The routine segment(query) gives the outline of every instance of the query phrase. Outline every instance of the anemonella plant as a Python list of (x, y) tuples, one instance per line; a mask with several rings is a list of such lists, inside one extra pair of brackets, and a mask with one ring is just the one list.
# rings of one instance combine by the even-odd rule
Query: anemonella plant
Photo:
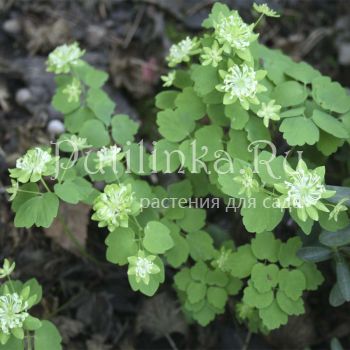
[[(161, 78), (165, 89), (156, 96), (157, 117), (156, 121), (161, 139), (154, 142), (136, 142), (139, 124), (124, 114), (115, 114), (115, 104), (102, 89), (108, 75), (90, 66), (83, 58), (84, 51), (75, 43), (57, 48), (48, 58), (48, 71), (55, 73), (57, 90), (52, 103), (54, 108), (63, 114), (66, 132), (56, 141), (56, 155), (38, 147), (28, 151), (9, 172), (14, 184), (9, 188), (17, 227), (49, 227), (57, 214), (61, 202), (75, 204), (82, 202), (92, 207), (92, 219), (101, 229), (101, 235), (106, 234), (106, 258), (111, 263), (123, 266), (132, 289), (151, 297), (165, 280), (165, 268), (175, 270), (174, 285), (186, 315), (204, 326), (224, 312), (229, 300), (234, 297), (236, 317), (253, 331), (268, 332), (288, 323), (288, 316), (304, 314), (305, 291), (314, 291), (321, 285), (323, 278), (313, 260), (304, 261), (296, 255), (302, 247), (302, 240), (294, 236), (298, 230), (300, 235), (319, 234), (321, 230), (336, 231), (344, 229), (349, 225), (347, 200), (342, 197), (342, 188), (329, 189), (326, 183), (327, 171), (326, 157), (336, 152), (343, 152), (343, 145), (349, 140), (350, 122), (350, 98), (342, 87), (305, 63), (296, 63), (281, 53), (258, 43), (257, 25), (263, 16), (278, 17), (277, 13), (264, 5), (254, 5), (254, 10), (261, 15), (255, 23), (246, 24), (238, 12), (216, 2), (209, 16), (203, 23), (204, 35), (192, 38), (188, 36), (172, 46), (166, 59), (170, 68)], [(231, 231), (218, 238), (219, 222), (207, 220), (205, 207), (217, 208), (225, 204), (228, 220), (235, 220), (233, 230), (240, 226), (236, 221), (242, 220), (249, 243), (236, 247)], [(272, 144), (286, 151), (277, 155), (267, 146)], [(169, 172), (173, 173), (170, 184), (161, 180)], [(282, 238), (275, 238), (274, 230), (286, 232)], [(239, 219), (230, 212), (240, 211)], [(341, 267), (348, 269), (346, 260)]]

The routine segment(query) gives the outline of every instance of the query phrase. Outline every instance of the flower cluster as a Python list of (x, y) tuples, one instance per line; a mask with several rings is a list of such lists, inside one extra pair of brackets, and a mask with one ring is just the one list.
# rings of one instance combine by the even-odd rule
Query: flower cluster
[(4, 259), (4, 263), (2, 268), (0, 268), (0, 278), (5, 278), (11, 275), (15, 268), (15, 264), (13, 261), (12, 265), (8, 259)]
[(216, 40), (212, 46), (213, 47), (204, 47), (203, 49), (203, 53), (201, 54), (202, 64), (205, 65), (212, 65), (213, 67), (217, 67), (220, 62), (223, 58), (222, 56), (223, 48), (220, 48)]
[(121, 152), (121, 148), (116, 145), (115, 145), (108, 147), (104, 147), (97, 152), (97, 160), (96, 158), (97, 164), (97, 169), (101, 170), (102, 169), (108, 166), (112, 166), (115, 165), (115, 162), (120, 160), (124, 157), (124, 153)]
[(266, 3), (262, 4), (258, 4), (254, 3), (253, 6), (254, 10), (259, 13), (268, 17), (280, 17), (280, 15), (275, 11), (269, 8), (267, 4)]
[(25, 320), (29, 315), (27, 312), (28, 307), (28, 303), (21, 298), (16, 292), (11, 294), (7, 294), (0, 297), (0, 328), (3, 334), (9, 335), (12, 329), (18, 328), (22, 328)]
[(173, 67), (182, 62), (187, 62), (190, 60), (190, 56), (197, 53), (197, 49), (199, 45), (199, 44), (196, 38), (193, 38), (187, 37), (181, 41), (177, 44), (172, 45), (170, 49), (168, 57), (166, 58), (168, 62), (170, 67)]
[(156, 274), (160, 272), (160, 269), (154, 262), (157, 256), (151, 255), (146, 256), (143, 251), (139, 251), (137, 256), (133, 256), (128, 258), (129, 266), (128, 271), (128, 275), (135, 275), (136, 281), (138, 283), (142, 282), (141, 281), (147, 285), (149, 284), (151, 274)]
[(65, 44), (58, 47), (52, 52), (49, 54), (47, 64), (47, 71), (52, 72), (56, 74), (69, 73), (71, 70), (72, 66), (79, 64), (79, 59), (84, 55), (85, 51), (80, 49), (77, 42), (70, 45)]
[(261, 118), (263, 118), (263, 122), (266, 128), (269, 126), (269, 122), (270, 120), (274, 120), (275, 121), (280, 120), (280, 116), (279, 113), (281, 109), (281, 106), (275, 104), (275, 100), (272, 100), (267, 103), (262, 102), (260, 110), (256, 114)]
[(172, 71), (167, 74), (168, 75), (163, 75), (162, 74), (161, 79), (164, 83), (163, 82), (163, 87), (171, 87), (173, 84), (175, 80), (176, 75), (176, 71)]
[(296, 170), (288, 169), (287, 174), (289, 175), (289, 179), (283, 183), (279, 184), (275, 184), (275, 188), (283, 195), (279, 199), (279, 206), (285, 208), (296, 209), (299, 220), (306, 221), (308, 217), (314, 220), (318, 220), (318, 210), (329, 212), (329, 210), (320, 200), (332, 197), (336, 193), (333, 191), (326, 190), (324, 183), (324, 179), (325, 167), (319, 167), (313, 170), (309, 170), (303, 160), (299, 160)]
[(20, 182), (25, 183), (29, 181), (36, 182), (40, 180), (44, 176), (48, 176), (54, 174), (56, 167), (58, 157), (52, 157), (49, 151), (44, 150), (38, 147), (30, 150), (22, 157), (16, 161), (16, 168), (9, 170), (11, 178), (16, 178)]
[(248, 25), (244, 22), (240, 16), (237, 11), (233, 11), (231, 15), (227, 16), (222, 15), (220, 20), (213, 22), (215, 32), (215, 36), (219, 43), (223, 46), (223, 50), (227, 53), (231, 53), (232, 49), (243, 50), (249, 47), (251, 43), (256, 39), (258, 35), (254, 34), (253, 31), (254, 25)]
[(131, 185), (124, 185), (112, 184), (106, 186), (103, 193), (96, 198), (93, 208), (95, 212), (92, 216), (93, 220), (99, 221), (98, 226), (101, 227), (106, 227), (111, 231), (118, 227), (128, 227), (129, 216), (133, 216), (138, 214), (140, 210), (140, 205), (134, 196)]
[(243, 108), (247, 110), (249, 109), (249, 104), (259, 104), (259, 101), (256, 95), (259, 92), (265, 91), (267, 89), (258, 83), (258, 80), (262, 79), (262, 71), (255, 72), (253, 68), (245, 64), (240, 65), (234, 65), (227, 70), (229, 71), (219, 71), (219, 73), (223, 79), (223, 83), (216, 86), (217, 90), (225, 93), (223, 104), (232, 104), (239, 100)]

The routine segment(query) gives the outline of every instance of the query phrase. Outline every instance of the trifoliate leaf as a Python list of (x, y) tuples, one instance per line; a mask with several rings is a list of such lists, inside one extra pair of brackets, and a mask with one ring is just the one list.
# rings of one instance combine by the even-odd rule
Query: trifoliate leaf
[(213, 258), (215, 254), (215, 250), (213, 246), (213, 240), (209, 234), (203, 231), (199, 231), (197, 232), (191, 232), (185, 237), (188, 243), (190, 248), (190, 254), (193, 259), (197, 261), (200, 260), (209, 260)]
[(104, 124), (108, 125), (110, 124), (111, 116), (115, 108), (115, 104), (104, 91), (98, 88), (91, 88), (88, 92), (86, 101), (88, 106), (95, 114), (97, 118), (101, 120)]
[(135, 238), (135, 234), (131, 228), (125, 228), (119, 227), (108, 235), (105, 241), (106, 245), (107, 245), (106, 258), (108, 261), (119, 265), (124, 265), (128, 262), (127, 258), (131, 256), (136, 256), (138, 248)]
[(191, 78), (194, 82), (194, 91), (200, 96), (206, 95), (215, 90), (216, 85), (219, 84), (217, 69), (211, 66), (206, 66), (194, 64), (191, 68)]
[(269, 291), (278, 284), (278, 274), (279, 270), (277, 265), (273, 264), (265, 265), (261, 263), (257, 263), (253, 268), (251, 272), (251, 280), (255, 288), (261, 293), (265, 293)]
[(95, 147), (101, 147), (106, 146), (110, 144), (110, 139), (109, 134), (102, 122), (98, 120), (93, 119), (85, 122), (84, 123), (81, 127), (79, 132), (79, 136), (87, 139), (87, 143)]
[(156, 254), (161, 254), (170, 249), (175, 245), (171, 237), (169, 228), (163, 224), (159, 222), (154, 221), (150, 221), (145, 228), (145, 236), (143, 240), (144, 247), (151, 253)]
[(228, 299), (228, 295), (225, 289), (218, 287), (214, 287), (212, 286), (208, 288), (207, 293), (207, 299), (209, 303), (215, 307), (220, 309), (224, 308)]
[(278, 256), (281, 242), (275, 238), (272, 232), (262, 232), (264, 233), (257, 234), (255, 238), (251, 242), (251, 248), (253, 253), (257, 259), (263, 260), (267, 260), (271, 262), (278, 262)]
[(207, 288), (205, 284), (200, 282), (196, 282), (192, 281), (193, 282), (190, 282), (187, 288), (187, 292), (188, 298), (191, 303), (195, 303), (200, 301), (200, 300), (204, 299), (206, 294)]
[(276, 100), (276, 104), (283, 106), (281, 107), (286, 107), (298, 105), (305, 101), (307, 97), (307, 92), (305, 87), (295, 81), (288, 81), (280, 84), (276, 86), (272, 94), (272, 98)]
[(303, 263), (302, 261), (297, 255), (298, 250), (302, 247), (302, 243), (299, 237), (294, 237), (289, 239), (286, 243), (282, 243), (280, 247), (279, 254), (278, 256), (280, 264), (284, 267), (286, 267), (290, 265), (295, 266), (299, 266)]
[(244, 289), (243, 299), (242, 299), (244, 303), (252, 307), (257, 307), (255, 308), (261, 309), (267, 307), (272, 303), (274, 299), (274, 295), (272, 290), (269, 291), (265, 293), (261, 293), (255, 288), (252, 285), (248, 286)]
[(294, 146), (298, 145), (301, 146), (305, 144), (313, 145), (318, 141), (320, 136), (319, 134), (319, 130), (313, 121), (305, 117), (301, 116), (302, 117), (297, 117), (287, 118), (283, 120), (280, 126), (280, 131), (283, 132), (283, 137), (285, 138), (289, 145)]
[(196, 208), (185, 208), (184, 212), (184, 216), (181, 220), (177, 221), (178, 224), (184, 231), (189, 232), (200, 231), (198, 230), (202, 229), (206, 222), (205, 223), (206, 216), (206, 212), (204, 209)]
[(319, 270), (317, 269), (316, 264), (312, 263), (305, 263), (299, 267), (298, 268), (304, 275), (306, 279), (306, 289), (309, 290), (317, 290), (319, 286), (323, 283), (324, 279), (323, 276)]
[(122, 145), (126, 145), (128, 141), (133, 143), (134, 139), (134, 135), (137, 133), (139, 125), (128, 116), (123, 114), (118, 114), (120, 115), (115, 115), (112, 119), (111, 123), (112, 127), (112, 136), (114, 141), (118, 144)]
[(28, 228), (34, 225), (40, 227), (48, 228), (56, 216), (58, 212), (59, 202), (58, 198), (54, 193), (49, 192), (41, 195), (36, 196), (28, 200), (20, 206), (16, 214), (14, 222), (16, 227), (24, 227)]
[(157, 123), (159, 127), (159, 131), (163, 137), (172, 142), (179, 142), (190, 135), (193, 130), (195, 126), (195, 122), (192, 118), (188, 116), (187, 111), (182, 111), (179, 109), (173, 110), (167, 109), (162, 111), (157, 114)]
[(289, 315), (300, 315), (305, 313), (304, 303), (302, 298), (295, 300), (290, 299), (285, 293), (279, 290), (276, 295), (276, 299), (278, 304), (282, 311)]
[(175, 100), (178, 94), (178, 91), (171, 91), (167, 90), (169, 91), (164, 91), (156, 95), (155, 106), (160, 109), (171, 109), (175, 108)]
[(201, 119), (206, 113), (206, 107), (199, 96), (195, 92), (192, 87), (187, 87), (180, 93), (178, 95), (175, 100), (175, 105), (182, 111), (186, 114), (188, 119), (196, 120)]
[(319, 128), (332, 135), (338, 138), (348, 138), (349, 136), (348, 132), (346, 130), (344, 125), (334, 117), (329, 114), (324, 112), (320, 110), (315, 109), (313, 112), (312, 119)]
[(250, 245), (246, 244), (238, 248), (236, 252), (234, 252), (228, 257), (227, 264), (231, 269), (232, 276), (239, 278), (245, 278), (250, 275), (254, 265), (257, 263), (256, 257), (254, 256)]
[(272, 330), (278, 328), (282, 325), (285, 325), (288, 321), (288, 315), (283, 311), (281, 309), (278, 304), (276, 300), (274, 300), (268, 307), (259, 310), (259, 315), (262, 320), (263, 324), (267, 329)]
[(189, 285), (192, 280), (190, 269), (186, 267), (186, 268), (181, 269), (179, 272), (178, 271), (174, 277), (175, 286), (180, 290), (182, 291), (186, 291)]
[(300, 298), (303, 292), (306, 288), (306, 279), (304, 275), (301, 271), (297, 270), (292, 270), (290, 271), (286, 269), (283, 269), (279, 271), (278, 279), (279, 283), (279, 287), (287, 296), (293, 300), (296, 300)]
[(48, 321), (42, 321), (42, 327), (35, 331), (34, 338), (34, 344), (35, 350), (60, 350), (63, 348), (62, 347), (61, 343), (62, 339), (55, 325), (52, 323)]

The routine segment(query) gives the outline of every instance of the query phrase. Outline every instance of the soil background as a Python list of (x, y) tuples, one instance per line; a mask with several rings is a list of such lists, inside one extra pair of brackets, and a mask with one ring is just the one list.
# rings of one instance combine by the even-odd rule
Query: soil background
[[(49, 144), (62, 130), (62, 116), (49, 105), (54, 89), (53, 76), (45, 72), (45, 61), (48, 53), (60, 44), (77, 40), (86, 51), (86, 59), (92, 64), (107, 71), (111, 75), (105, 89), (116, 102), (118, 112), (128, 114), (141, 122), (141, 136), (156, 140), (154, 96), (161, 88), (160, 75), (168, 71), (164, 59), (171, 44), (189, 35), (200, 33), (202, 20), (206, 18), (214, 1), (203, 0), (0, 0), (0, 262), (5, 256), (17, 262), (16, 278), (25, 280), (35, 276), (44, 287), (44, 301), (33, 311), (37, 315), (50, 319), (60, 328), (66, 350), (201, 349), (328, 349), (331, 337), (339, 337), (345, 349), (350, 349), (350, 312), (348, 304), (337, 309), (328, 306), (328, 296), (333, 276), (329, 266), (322, 267), (330, 282), (324, 284), (320, 291), (307, 296), (307, 312), (305, 316), (292, 318), (288, 325), (266, 337), (249, 334), (245, 327), (235, 323), (231, 304), (226, 313), (206, 328), (187, 323), (182, 315), (170, 282), (173, 271), (168, 271), (167, 280), (156, 297), (150, 299), (130, 290), (124, 269), (108, 264), (105, 260), (105, 232), (89, 221), (89, 209), (82, 205), (61, 208), (79, 243), (87, 253), (83, 253), (67, 238), (61, 225), (57, 222), (48, 230), (33, 229), (27, 230), (13, 228), (13, 218), (5, 189), (9, 185), (8, 168), (14, 166), (16, 159), (30, 147), (40, 144)], [(350, 87), (350, 0), (288, 0), (284, 1), (266, 1), (283, 15), (280, 19), (265, 19), (259, 26), (260, 40), (271, 47), (279, 48), (297, 60), (305, 60), (345, 86)], [(252, 21), (251, 0), (224, 1), (233, 8), (238, 9), (245, 20)]]

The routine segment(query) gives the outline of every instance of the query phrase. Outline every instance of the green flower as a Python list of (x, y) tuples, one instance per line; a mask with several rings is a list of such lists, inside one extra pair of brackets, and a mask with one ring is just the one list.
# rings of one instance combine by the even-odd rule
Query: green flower
[(97, 165), (97, 169), (101, 170), (105, 167), (110, 166), (114, 166), (115, 162), (120, 160), (124, 157), (124, 153), (121, 152), (121, 148), (116, 145), (115, 145), (108, 147), (104, 147), (97, 152), (97, 160), (96, 158)]
[(24, 300), (21, 296), (16, 293), (6, 294), (0, 297), (0, 326), (1, 332), (6, 335), (10, 335), (11, 330), (18, 328), (22, 328), (25, 320), (29, 315), (27, 311), (28, 307), (28, 302)]
[(342, 203), (346, 203), (349, 199), (350, 198), (343, 198), (342, 200), (338, 202), (331, 212), (330, 211), (329, 218), (330, 220), (334, 219), (336, 221), (338, 220), (338, 216), (340, 212), (343, 212), (348, 210), (348, 207)]
[(171, 71), (167, 75), (163, 75), (162, 74), (161, 79), (164, 83), (163, 82), (163, 87), (171, 87), (173, 85), (176, 75), (176, 71)]
[(275, 100), (270, 100), (267, 104), (263, 102), (260, 109), (257, 113), (257, 115), (261, 118), (263, 118), (263, 122), (266, 128), (268, 128), (269, 122), (269, 120), (276, 120), (274, 121), (280, 120), (280, 116), (279, 114), (281, 107), (280, 105), (275, 105)]
[(11, 275), (15, 268), (15, 262), (12, 263), (12, 265), (8, 259), (4, 259), (4, 263), (2, 268), (0, 268), (0, 279), (3, 278), (5, 278)]
[(38, 147), (30, 150), (22, 157), (17, 160), (16, 164), (16, 168), (9, 170), (11, 178), (16, 178), (20, 182), (25, 183), (29, 181), (32, 182), (36, 182), (40, 180), (42, 176), (48, 176), (54, 174), (56, 170), (56, 165), (59, 157), (52, 157), (49, 151), (44, 150)]
[(10, 201), (14, 200), (14, 199), (16, 196), (19, 190), (19, 185), (18, 181), (15, 181), (11, 179), (11, 187), (7, 188), (7, 193), (11, 194), (11, 195), (9, 199)]
[(80, 96), (82, 92), (80, 80), (74, 78), (71, 83), (67, 85), (63, 91), (64, 94), (68, 95), (68, 99), (67, 99), (69, 103), (76, 102), (77, 102), (80, 100)]
[(86, 138), (82, 138), (77, 136), (73, 134), (68, 140), (71, 144), (72, 145), (74, 150), (81, 150), (92, 147), (90, 146), (92, 145), (88, 145), (87, 140)]
[(177, 44), (172, 45), (170, 49), (169, 54), (166, 59), (169, 63), (169, 67), (173, 67), (182, 62), (189, 62), (190, 58), (190, 56), (195, 54), (198, 53), (198, 49), (199, 43), (197, 39), (198, 38), (194, 38), (186, 37), (185, 39), (181, 41)]
[(228, 69), (228, 71), (219, 70), (219, 73), (223, 80), (222, 84), (217, 85), (216, 89), (225, 93), (223, 103), (226, 105), (235, 103), (238, 99), (244, 109), (248, 110), (250, 104), (259, 104), (259, 101), (255, 94), (267, 90), (264, 86), (259, 84), (259, 80), (263, 79), (266, 73), (265, 71), (256, 71), (251, 67), (245, 64), (240, 66), (235, 64)]
[(128, 275), (135, 275), (136, 281), (138, 283), (142, 282), (148, 285), (150, 280), (150, 275), (154, 274), (158, 274), (160, 271), (160, 269), (154, 262), (157, 256), (151, 255), (146, 256), (143, 251), (139, 251), (137, 256), (133, 256), (128, 258), (129, 266), (128, 271)]
[(242, 186), (241, 190), (239, 191), (239, 195), (244, 194), (248, 196), (246, 197), (251, 197), (253, 191), (254, 192), (258, 192), (259, 190), (259, 185), (258, 180), (254, 179), (254, 175), (252, 169), (248, 167), (244, 168), (246, 169), (241, 169), (240, 172), (241, 175), (234, 178), (234, 181), (240, 183)]
[(271, 9), (270, 9), (266, 3), (262, 4), (258, 4), (254, 3), (253, 6), (254, 10), (259, 13), (268, 17), (280, 17), (280, 14), (279, 14), (275, 11)]
[(253, 32), (254, 25), (248, 25), (244, 22), (240, 16), (237, 11), (232, 11), (232, 14), (228, 16), (223, 16), (221, 13), (221, 18), (213, 23), (214, 28), (215, 32), (215, 37), (222, 46), (224, 51), (229, 54), (233, 49), (240, 50), (244, 50), (248, 48), (253, 41), (257, 39), (258, 35)]
[(227, 266), (228, 259), (232, 252), (232, 250), (228, 248), (224, 247), (221, 247), (218, 257), (212, 262), (212, 266), (219, 269), (224, 272), (229, 272), (231, 267)]
[(118, 227), (128, 227), (128, 222), (129, 216), (134, 216), (138, 214), (140, 210), (140, 204), (134, 197), (134, 193), (132, 192), (132, 188), (130, 184), (126, 185), (111, 184), (106, 186), (103, 193), (96, 198), (93, 208), (95, 212), (92, 216), (92, 220), (99, 221), (98, 226), (101, 227), (106, 227), (111, 231)]
[(72, 67), (80, 63), (80, 58), (84, 55), (85, 51), (80, 49), (77, 42), (69, 45), (65, 44), (58, 47), (52, 52), (49, 54), (47, 62), (47, 71), (52, 72), (56, 74), (69, 73)]
[(331, 198), (335, 193), (335, 191), (326, 190), (324, 183), (325, 167), (319, 167), (313, 170), (309, 170), (303, 160), (299, 160), (297, 167), (295, 171), (289, 167), (286, 169), (289, 179), (283, 183), (275, 184), (275, 189), (283, 195), (278, 200), (279, 206), (283, 208), (296, 209), (299, 220), (306, 221), (308, 217), (314, 220), (318, 220), (318, 210), (329, 212), (329, 209), (322, 203), (322, 199)]
[(204, 65), (212, 65), (213, 67), (217, 67), (219, 63), (223, 59), (222, 56), (223, 48), (219, 48), (219, 44), (215, 41), (212, 47), (204, 47), (203, 49), (203, 53), (201, 56), (203, 66)]

